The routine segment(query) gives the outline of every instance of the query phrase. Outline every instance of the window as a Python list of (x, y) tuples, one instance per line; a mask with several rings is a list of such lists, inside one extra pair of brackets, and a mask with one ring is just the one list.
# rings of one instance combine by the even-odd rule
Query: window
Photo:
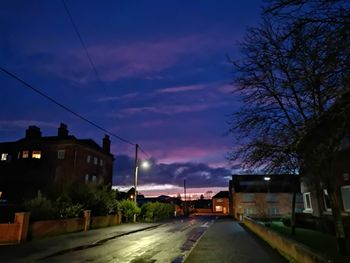
[(88, 184), (89, 182), (89, 174), (86, 174), (85, 177), (85, 184)]
[(341, 187), (341, 194), (343, 202), (344, 209), (346, 212), (350, 212), (350, 185), (346, 185)]
[(308, 193), (303, 193), (304, 205), (304, 209), (305, 207), (304, 211), (307, 212), (312, 212), (312, 210), (311, 197), (310, 192), (306, 192)]
[(100, 159), (100, 166), (103, 166), (103, 159)]
[(1, 156), (1, 161), (7, 161), (8, 159), (8, 153), (2, 153)]
[(324, 189), (323, 192), (324, 206), (326, 211), (331, 211), (330, 199), (328, 193), (327, 189)]
[(242, 197), (243, 202), (253, 202), (255, 197), (255, 194), (249, 193), (244, 193)]
[(65, 150), (58, 150), (57, 157), (59, 159), (64, 159), (65, 157)]
[(279, 215), (279, 208), (277, 207), (269, 207), (267, 210), (268, 215)]
[(247, 207), (249, 208), (244, 208), (244, 214), (247, 215), (255, 215), (256, 214), (256, 210), (255, 207)]
[(98, 158), (96, 157), (94, 157), (94, 164), (97, 165), (98, 163)]
[(297, 193), (296, 196), (296, 203), (303, 203), (303, 198), (302, 194)]
[(94, 176), (92, 176), (92, 182), (95, 183), (96, 183), (97, 178), (94, 174)]
[(29, 158), (29, 151), (28, 150), (24, 150), (22, 153), (22, 158)]
[(215, 206), (215, 211), (218, 212), (222, 212), (223, 211), (223, 207), (221, 206)]
[(91, 159), (91, 156), (89, 154), (87, 157), (87, 163), (90, 163)]
[(18, 152), (17, 157), (17, 159), (20, 159), (21, 157), (21, 152)]
[(216, 199), (216, 202), (219, 203), (223, 202), (223, 199)]
[(278, 195), (273, 193), (267, 193), (266, 196), (266, 202), (274, 203), (278, 203)]
[(32, 154), (32, 158), (37, 159), (41, 159), (41, 151), (33, 151)]

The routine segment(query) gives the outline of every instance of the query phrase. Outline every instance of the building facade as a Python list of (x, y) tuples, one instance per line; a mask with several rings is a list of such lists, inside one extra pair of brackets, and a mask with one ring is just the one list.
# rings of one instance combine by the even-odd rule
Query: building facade
[(0, 186), (1, 198), (9, 201), (7, 202), (20, 202), (27, 198), (35, 197), (38, 190), (45, 192), (50, 191), (54, 189), (60, 191), (69, 186), (83, 184), (112, 184), (113, 156), (110, 152), (110, 141), (107, 135), (103, 138), (102, 147), (90, 139), (78, 139), (74, 136), (70, 135), (66, 125), (61, 123), (56, 136), (43, 137), (39, 128), (35, 126), (30, 126), (26, 131), (25, 137), (17, 141), (0, 143)]
[(303, 201), (300, 192), (300, 185), (298, 182), (298, 177), (290, 175), (233, 175), (230, 187), (232, 207), (232, 214), (235, 219), (240, 219), (244, 216), (249, 216), (259, 218), (265, 218), (280, 217), (291, 213), (292, 209), (293, 187), (296, 187), (297, 194), (296, 197), (296, 205), (295, 212), (303, 212)]
[[(326, 216), (332, 216), (332, 211), (329, 198), (329, 195), (325, 185), (321, 180), (317, 178), (317, 174), (310, 177), (306, 177), (301, 179), (301, 191), (303, 195), (304, 205), (304, 213), (308, 213), (313, 215), (317, 217)], [(335, 183), (335, 193), (340, 203), (341, 210), (342, 216), (350, 217), (350, 147), (350, 143), (346, 145), (345, 144), (343, 149), (336, 154), (335, 163), (334, 168), (332, 172), (334, 176), (333, 180)], [(314, 176), (316, 177), (313, 181)]]

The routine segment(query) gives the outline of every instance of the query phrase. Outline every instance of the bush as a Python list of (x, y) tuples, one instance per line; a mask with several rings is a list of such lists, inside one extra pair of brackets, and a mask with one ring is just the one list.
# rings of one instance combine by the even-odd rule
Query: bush
[(83, 209), (91, 210), (94, 216), (98, 216), (111, 214), (116, 212), (118, 208), (118, 203), (116, 199), (116, 192), (107, 186), (83, 185), (84, 186), (73, 187), (68, 193), (73, 203), (82, 205)]
[(140, 213), (140, 209), (133, 201), (129, 200), (123, 200), (119, 202), (119, 207), (122, 214), (123, 220), (125, 222), (129, 222), (133, 220), (134, 214), (139, 215)]
[(291, 217), (290, 215), (286, 215), (282, 217), (281, 220), (284, 225), (285, 226), (290, 227), (291, 225)]
[(106, 215), (111, 214), (116, 212), (118, 208), (118, 202), (116, 199), (116, 192), (108, 188), (108, 186), (85, 185), (81, 186), (77, 186), (73, 187), (66, 192), (62, 194), (57, 198), (52, 197), (54, 201), (51, 200), (43, 196), (39, 190), (38, 195), (33, 199), (25, 202), (25, 209), (31, 212), (31, 220), (41, 220), (65, 218), (74, 218), (82, 216), (83, 210), (91, 210), (94, 216)]
[(173, 205), (164, 203), (156, 202), (154, 203), (148, 203), (144, 204), (141, 208), (141, 216), (144, 220), (149, 222), (172, 217), (174, 213), (174, 209)]
[(74, 204), (68, 195), (64, 194), (59, 197), (56, 200), (55, 204), (58, 210), (58, 216), (61, 218), (74, 218), (81, 217), (83, 212), (83, 205), (82, 205), (78, 203)]
[(58, 211), (50, 200), (43, 196), (40, 190), (39, 190), (36, 197), (28, 201), (25, 201), (24, 205), (26, 210), (28, 210), (31, 214), (30, 213), (30, 218), (32, 221), (45, 220), (53, 219), (57, 218)]

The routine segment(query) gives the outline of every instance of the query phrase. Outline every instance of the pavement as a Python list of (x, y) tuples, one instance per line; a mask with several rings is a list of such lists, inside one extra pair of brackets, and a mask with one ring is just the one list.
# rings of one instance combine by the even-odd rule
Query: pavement
[[(68, 251), (74, 251), (100, 245), (100, 244), (116, 238), (122, 236), (149, 229), (155, 228), (161, 225), (156, 223), (139, 223), (135, 224), (129, 223), (131, 224), (124, 224), (108, 227), (108, 231), (104, 228), (68, 234), (36, 240), (18, 245), (12, 245), (0, 246), (0, 262), (23, 262), (30, 262), (39, 261), (57, 255), (65, 253)], [(25, 259), (23, 258), (25, 254)]]
[(252, 233), (242, 227), (239, 222), (235, 221), (231, 218), (227, 217), (222, 217), (217, 219), (211, 227), (204, 233), (185, 260), (185, 263), (224, 263), (228, 262), (251, 263), (270, 263), (274, 262), (279, 263), (279, 262), (283, 263), (287, 262), (278, 252), (274, 250), (266, 243)]

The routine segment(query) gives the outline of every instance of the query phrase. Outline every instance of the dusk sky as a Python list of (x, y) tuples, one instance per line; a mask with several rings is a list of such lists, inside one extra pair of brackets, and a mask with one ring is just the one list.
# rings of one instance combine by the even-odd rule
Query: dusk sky
[[(229, 0), (196, 0), (92, 1), (69, 0), (65, 1), (101, 79), (98, 80), (61, 0), (42, 1), (36, 0), (2, 0), (0, 4), (0, 66), (6, 69), (71, 109), (108, 130), (134, 143), (139, 143), (149, 156), (139, 152), (142, 159), (151, 157), (154, 162), (149, 170), (139, 172), (140, 192), (148, 194), (160, 193), (169, 194), (182, 193), (183, 180), (187, 179), (187, 184), (194, 192), (227, 189), (232, 170), (225, 157), (233, 146), (230, 137), (225, 135), (228, 129), (228, 115), (239, 106), (239, 100), (232, 95), (232, 67), (227, 61), (227, 56), (239, 58), (238, 45), (248, 27), (259, 24), (262, 0), (235, 1)], [(23, 138), (25, 130), (30, 124), (40, 127), (44, 136), (56, 135), (58, 126), (62, 122), (68, 125), (69, 133), (79, 138), (90, 138), (101, 144), (104, 133), (67, 112), (32, 91), (17, 81), (0, 71), (1, 104), (0, 119), (0, 141), (11, 141)], [(113, 185), (128, 187), (133, 184), (133, 169), (134, 147), (112, 137), (112, 152), (115, 156)]]

